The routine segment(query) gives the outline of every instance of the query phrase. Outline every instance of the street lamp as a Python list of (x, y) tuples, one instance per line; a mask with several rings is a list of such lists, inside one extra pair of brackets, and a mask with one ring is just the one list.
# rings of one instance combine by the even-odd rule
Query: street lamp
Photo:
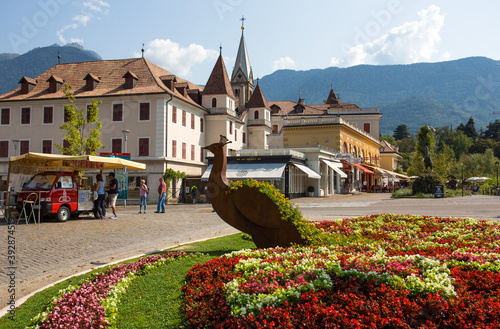
[(499, 170), (499, 166), (500, 162), (498, 161), (495, 162), (495, 163), (497, 171), (496, 180), (496, 187), (498, 191), (498, 182)]
[(17, 147), (20, 141), (21, 140), (14, 139), (16, 140), (12, 140), (13, 144), (14, 144), (15, 156), (17, 156)]
[(130, 131), (131, 130), (122, 130), (122, 132), (124, 136), (124, 153), (127, 153), (127, 147), (128, 135)]
[(463, 167), (463, 163), (461, 164), (462, 176), (462, 196), (463, 198), (464, 190), (464, 180)]

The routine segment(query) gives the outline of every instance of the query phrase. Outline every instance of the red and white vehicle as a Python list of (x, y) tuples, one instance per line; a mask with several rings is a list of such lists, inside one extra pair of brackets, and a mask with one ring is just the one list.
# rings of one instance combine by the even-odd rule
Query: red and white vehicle
[(57, 220), (62, 222), (66, 221), (72, 216), (76, 217), (81, 214), (86, 214), (93, 212), (94, 206), (93, 197), (93, 191), (90, 189), (80, 189), (75, 174), (71, 171), (65, 171), (53, 172), (49, 171), (36, 174), (24, 185), (22, 190), (18, 196), (16, 208), (20, 213), (25, 201), (35, 201), (32, 205), (35, 209), (35, 213), (39, 213), (41, 217), (48, 217), (55, 216)]

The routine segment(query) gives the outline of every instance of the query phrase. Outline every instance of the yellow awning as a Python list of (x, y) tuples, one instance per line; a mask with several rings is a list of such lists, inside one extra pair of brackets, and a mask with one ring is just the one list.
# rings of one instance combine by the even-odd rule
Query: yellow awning
[(136, 170), (145, 170), (146, 166), (145, 164), (129, 160), (118, 158), (114, 158), (98, 156), (84, 155), (77, 156), (52, 154), (36, 153), (30, 152), (19, 156), (11, 157), (10, 160), (11, 163), (18, 163), (21, 165), (24, 163), (32, 165), (37, 164), (42, 165), (46, 163), (56, 165), (63, 165), (63, 162), (67, 163), (79, 161), (85, 161), (89, 163), (96, 164), (101, 169), (122, 169), (124, 168)]

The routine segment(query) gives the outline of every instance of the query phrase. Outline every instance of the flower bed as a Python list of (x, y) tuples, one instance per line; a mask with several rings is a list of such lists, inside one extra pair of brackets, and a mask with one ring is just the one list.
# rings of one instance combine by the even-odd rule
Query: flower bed
[(392, 215), (375, 215), (337, 221), (316, 223), (315, 228), (325, 235), (361, 236), (366, 242), (347, 240), (341, 245), (261, 250), (246, 250), (232, 253), (193, 267), (187, 277), (187, 284), (183, 287), (185, 316), (193, 327), (248, 328), (278, 327), (283, 328), (333, 328), (337, 327), (348, 328), (500, 328), (500, 224), (466, 219)]
[(135, 262), (125, 263), (118, 265), (92, 277), (78, 286), (70, 286), (60, 291), (57, 297), (53, 298), (47, 310), (32, 319), (32, 325), (28, 328), (105, 328), (112, 324), (117, 311), (117, 305), (120, 295), (125, 293), (135, 276), (146, 274), (154, 268), (182, 257), (189, 257), (184, 251), (146, 256)]

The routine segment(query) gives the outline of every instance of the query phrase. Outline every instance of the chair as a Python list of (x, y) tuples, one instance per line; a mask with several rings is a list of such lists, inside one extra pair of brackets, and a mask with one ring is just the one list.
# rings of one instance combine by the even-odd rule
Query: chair
[(37, 221), (35, 213), (35, 206), (38, 200), (38, 194), (34, 192), (28, 195), (23, 201), (23, 207), (17, 221), (17, 224), (19, 224), (19, 221), (25, 220), (26, 224), (27, 226), (31, 218), (33, 218), (35, 224), (37, 224)]

